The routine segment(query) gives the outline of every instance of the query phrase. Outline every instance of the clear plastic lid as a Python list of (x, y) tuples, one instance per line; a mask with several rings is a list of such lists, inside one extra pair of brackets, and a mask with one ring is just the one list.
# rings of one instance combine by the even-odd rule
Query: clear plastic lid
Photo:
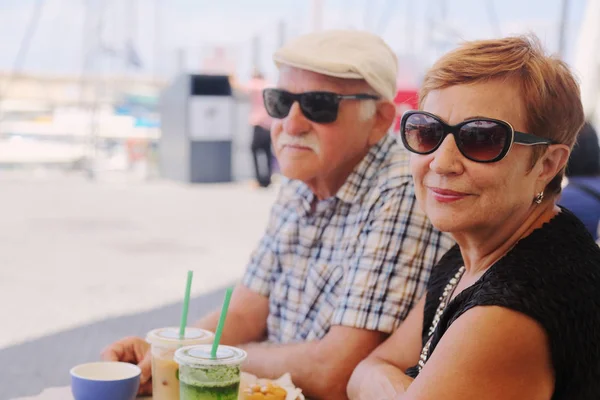
[(179, 327), (168, 327), (166, 328), (161, 328), (150, 331), (147, 335), (146, 340), (149, 343), (153, 345), (170, 348), (175, 348), (183, 346), (188, 346), (196, 344), (201, 344), (212, 343), (214, 336), (213, 332), (197, 328), (185, 328), (184, 338), (180, 339), (179, 334)]
[(181, 365), (193, 366), (222, 365), (233, 365), (240, 364), (246, 359), (247, 355), (245, 351), (235, 347), (219, 345), (217, 350), (216, 359), (211, 357), (212, 345), (197, 345), (184, 347), (176, 351), (174, 357), (175, 361)]

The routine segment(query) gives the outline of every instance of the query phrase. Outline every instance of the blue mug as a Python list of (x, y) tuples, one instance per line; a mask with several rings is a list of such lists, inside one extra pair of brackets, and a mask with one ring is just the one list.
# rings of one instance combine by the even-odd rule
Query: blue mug
[(139, 388), (141, 371), (139, 367), (133, 364), (121, 362), (95, 362), (79, 365), (74, 367), (70, 370), (71, 380), (71, 389), (75, 400), (131, 400), (135, 399)]

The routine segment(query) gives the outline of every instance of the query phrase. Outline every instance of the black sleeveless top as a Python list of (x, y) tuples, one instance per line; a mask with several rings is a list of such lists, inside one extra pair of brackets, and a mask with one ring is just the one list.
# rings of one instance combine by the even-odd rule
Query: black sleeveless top
[[(548, 336), (555, 375), (555, 389), (552, 400), (575, 400), (600, 399), (600, 250), (582, 223), (569, 211), (564, 210), (542, 227), (518, 242), (514, 248), (485, 272), (477, 282), (460, 293), (449, 303), (439, 322), (430, 346), (429, 355), (433, 353), (437, 344), (450, 325), (465, 312), (474, 307), (491, 305), (505, 307), (527, 315), (537, 321), (545, 330)], [(455, 246), (445, 254), (433, 271), (428, 284), (423, 327), (423, 346), (428, 340), (428, 332), (445, 286), (463, 264), (459, 247)], [(419, 373), (414, 366), (405, 372), (414, 379)]]

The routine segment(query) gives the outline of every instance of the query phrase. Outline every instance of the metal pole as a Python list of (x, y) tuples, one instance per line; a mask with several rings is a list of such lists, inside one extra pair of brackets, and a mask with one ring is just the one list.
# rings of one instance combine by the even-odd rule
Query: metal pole
[(286, 28), (285, 21), (281, 20), (278, 25), (277, 33), (278, 43), (278, 48), (282, 47), (284, 45), (286, 38)]
[(322, 28), (322, 18), (323, 4), (322, 0), (312, 0), (312, 30), (315, 31), (320, 31)]
[(85, 108), (85, 94), (87, 73), (89, 62), (89, 33), (90, 17), (89, 4), (89, 0), (83, 0), (83, 14), (82, 36), (81, 34), (82, 42), (82, 65), (80, 82), (79, 99), (79, 103), (81, 108)]
[(406, 5), (407, 9), (406, 8), (405, 26), (406, 30), (405, 35), (405, 44), (406, 42), (405, 50), (406, 54), (412, 55), (414, 51), (414, 47), (415, 35), (414, 33), (415, 27), (413, 12), (413, 2), (410, 0), (408, 0)]
[(97, 177), (96, 165), (98, 158), (97, 150), (98, 140), (98, 123), (97, 119), (98, 109), (100, 77), (97, 61), (96, 54), (99, 49), (100, 39), (102, 34), (102, 30), (104, 22), (104, 7), (98, 7), (96, 3), (94, 12), (98, 12), (98, 17), (91, 26), (89, 37), (90, 42), (88, 65), (92, 71), (92, 84), (90, 112), (90, 126), (89, 137), (91, 149), (91, 153), (90, 162), (88, 168), (88, 178), (94, 181)]
[(566, 39), (566, 27), (568, 18), (569, 2), (568, 0), (561, 0), (561, 14), (559, 26), (558, 39), (559, 39), (558, 46), (558, 53), (561, 58), (564, 58), (565, 45)]
[(256, 70), (258, 70), (260, 62), (260, 37), (257, 35), (255, 35), (252, 40), (252, 67)]
[(186, 71), (187, 67), (186, 65), (187, 61), (186, 56), (186, 50), (183, 48), (178, 48), (176, 51), (176, 57), (177, 67), (176, 75), (182, 74)]
[[(96, 180), (97, 176), (97, 169), (99, 134), (98, 115), (102, 85), (100, 50), (101, 40), (106, 14), (108, 2), (98, 3), (98, 0), (86, 0), (86, 10), (87, 22), (90, 22), (87, 32), (87, 49), (86, 47), (87, 56), (85, 60), (84, 74), (91, 72), (91, 78), (88, 74), (89, 82), (91, 83), (90, 102), (87, 108), (90, 114), (89, 129), (90, 160), (87, 168), (87, 172), (89, 180)], [(93, 11), (89, 9), (93, 7)]]
[(155, 0), (155, 5), (154, 10), (155, 14), (154, 27), (154, 76), (158, 77), (160, 73), (160, 62), (161, 40), (162, 19), (161, 16), (161, 0)]

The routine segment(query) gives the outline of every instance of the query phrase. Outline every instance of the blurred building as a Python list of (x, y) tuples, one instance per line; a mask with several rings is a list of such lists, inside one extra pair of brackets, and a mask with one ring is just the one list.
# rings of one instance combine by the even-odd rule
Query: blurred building
[(112, 151), (119, 145), (126, 151), (128, 139), (144, 140), (148, 147), (159, 138), (158, 96), (165, 83), (151, 78), (123, 76), (88, 76), (84, 78), (74, 75), (21, 74), (15, 75), (0, 72), (0, 153), (0, 166), (11, 167), (38, 165), (70, 166), (88, 164), (91, 158), (113, 157)]

